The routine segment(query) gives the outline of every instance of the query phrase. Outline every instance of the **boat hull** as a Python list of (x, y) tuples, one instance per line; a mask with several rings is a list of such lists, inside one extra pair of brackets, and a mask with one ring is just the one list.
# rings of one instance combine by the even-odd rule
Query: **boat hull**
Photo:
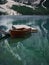
[(31, 32), (27, 30), (23, 31), (19, 30), (10, 30), (10, 35), (12, 38), (16, 38), (16, 37), (18, 38), (27, 37), (25, 36), (31, 34)]

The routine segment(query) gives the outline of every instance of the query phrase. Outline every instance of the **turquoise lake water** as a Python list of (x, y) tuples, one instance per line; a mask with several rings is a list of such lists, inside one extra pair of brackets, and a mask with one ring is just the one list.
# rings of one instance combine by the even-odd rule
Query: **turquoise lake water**
[[(34, 27), (38, 29), (38, 32), (36, 33), (31, 33), (31, 35), (30, 36), (25, 38), (21, 38), (11, 39), (10, 37), (6, 38), (0, 40), (0, 65), (49, 65), (49, 16), (0, 16), (0, 29), (5, 30), (6, 31), (10, 29), (12, 25), (23, 24), (33, 27)], [(2, 35), (1, 34), (0, 32), (0, 39)]]

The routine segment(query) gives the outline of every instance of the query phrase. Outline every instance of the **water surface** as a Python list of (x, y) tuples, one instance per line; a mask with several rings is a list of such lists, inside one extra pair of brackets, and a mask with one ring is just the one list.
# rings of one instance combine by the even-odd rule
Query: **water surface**
[[(28, 25), (32, 27), (36, 27), (38, 30), (38, 32), (36, 33), (32, 33), (29, 37), (23, 38), (19, 39), (21, 38), (11, 39), (10, 37), (6, 38), (0, 40), (0, 65), (49, 65), (49, 16), (0, 16), (0, 29), (7, 31), (11, 28), (12, 25), (19, 24), (23, 24)], [(0, 36), (1, 38), (1, 33)]]

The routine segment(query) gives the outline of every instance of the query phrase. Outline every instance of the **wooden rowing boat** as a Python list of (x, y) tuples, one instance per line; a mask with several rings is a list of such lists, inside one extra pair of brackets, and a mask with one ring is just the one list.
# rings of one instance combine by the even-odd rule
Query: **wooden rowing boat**
[(30, 26), (22, 25), (13, 25), (11, 30), (9, 31), (10, 33), (10, 35), (12, 38), (17, 37), (25, 37), (27, 35), (31, 34), (32, 31), (33, 33), (37, 32), (37, 29), (35, 28), (31, 28)]

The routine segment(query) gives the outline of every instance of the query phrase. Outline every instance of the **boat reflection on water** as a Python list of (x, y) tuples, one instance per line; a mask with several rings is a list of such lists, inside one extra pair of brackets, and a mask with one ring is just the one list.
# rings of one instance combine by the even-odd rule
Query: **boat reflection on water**
[(16, 46), (19, 41), (20, 43), (25, 40), (31, 37), (31, 34), (29, 35), (24, 38), (10, 38), (9, 37), (8, 42), (11, 46), (14, 45), (14, 47), (16, 43)]

